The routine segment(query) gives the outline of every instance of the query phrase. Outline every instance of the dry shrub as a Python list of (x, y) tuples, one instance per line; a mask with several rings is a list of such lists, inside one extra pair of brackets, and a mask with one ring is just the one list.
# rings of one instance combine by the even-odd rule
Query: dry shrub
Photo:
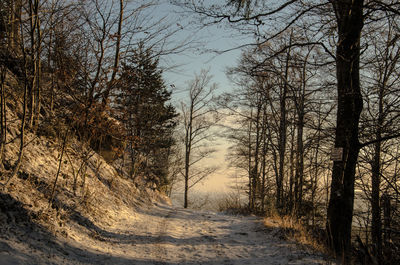
[(107, 162), (111, 162), (121, 156), (125, 146), (124, 139), (126, 134), (123, 125), (110, 114), (111, 110), (105, 108), (99, 103), (93, 103), (90, 108), (83, 104), (75, 102), (69, 102), (68, 107), (64, 114), (66, 121), (72, 128), (79, 140), (89, 142), (91, 148), (102, 155), (106, 160)]
[(224, 212), (229, 214), (233, 214), (246, 215), (250, 214), (248, 207), (242, 203), (240, 199), (240, 195), (237, 194), (233, 192), (229, 193), (227, 193), (224, 197), (220, 198), (217, 203), (217, 210), (220, 212)]
[(266, 227), (276, 231), (276, 235), (282, 239), (296, 242), (298, 244), (317, 252), (326, 254), (330, 254), (329, 250), (322, 240), (317, 238), (311, 230), (309, 229), (297, 219), (295, 217), (288, 215), (280, 216), (276, 210), (270, 210), (268, 217), (265, 217), (264, 224)]
[(36, 133), (39, 136), (43, 136), (54, 139), (55, 138), (57, 137), (61, 127), (63, 127), (59, 125), (63, 122), (59, 120), (61, 119), (52, 118), (54, 119), (46, 119), (41, 122), (38, 126)]

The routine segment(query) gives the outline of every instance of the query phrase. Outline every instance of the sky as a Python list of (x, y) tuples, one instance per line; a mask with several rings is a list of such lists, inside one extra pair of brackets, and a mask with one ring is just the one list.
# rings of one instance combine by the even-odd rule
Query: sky
[[(213, 77), (213, 82), (218, 83), (220, 91), (230, 91), (233, 85), (229, 81), (225, 73), (228, 67), (236, 66), (241, 54), (241, 50), (232, 48), (238, 47), (246, 42), (246, 40), (234, 35), (233, 30), (224, 29), (218, 25), (214, 26), (210, 26), (199, 30), (196, 25), (194, 15), (186, 19), (178, 16), (179, 8), (169, 4), (169, 1), (160, 1), (163, 3), (158, 6), (159, 10), (156, 10), (156, 16), (163, 16), (167, 15), (173, 20), (178, 18), (177, 24), (183, 25), (182, 30), (175, 37), (177, 42), (186, 38), (193, 38), (195, 43), (193, 49), (189, 49), (181, 54), (172, 54), (166, 58), (169, 66), (180, 65), (172, 71), (164, 71), (164, 77), (167, 83), (172, 84), (179, 90), (185, 88), (185, 83), (193, 78), (195, 73), (199, 73), (202, 69), (209, 69), (210, 73)], [(220, 54), (216, 54), (207, 50), (225, 50), (228, 49), (234, 50)], [(178, 91), (174, 97), (180, 99)], [(192, 26), (185, 26), (189, 23), (192, 23)]]
[[(176, 37), (177, 41), (188, 37), (192, 37), (197, 41), (201, 42), (200, 46), (189, 50), (181, 54), (174, 54), (165, 58), (169, 65), (181, 65), (172, 71), (164, 71), (164, 78), (168, 86), (173, 85), (176, 89), (172, 96), (173, 104), (178, 105), (180, 101), (185, 100), (185, 93), (181, 91), (185, 88), (187, 82), (194, 78), (195, 73), (199, 73), (203, 69), (209, 69), (209, 73), (213, 76), (212, 82), (217, 84), (219, 93), (232, 91), (234, 84), (231, 83), (225, 74), (228, 67), (236, 66), (240, 57), (241, 49), (235, 49), (218, 55), (213, 52), (207, 52), (207, 50), (222, 50), (231, 49), (239, 46), (248, 41), (248, 40), (235, 37), (232, 31), (225, 30), (220, 27), (215, 26), (199, 30), (188, 29), (184, 28)], [(206, 179), (206, 180), (192, 188), (194, 192), (212, 193), (224, 191), (229, 192), (233, 182), (232, 178), (235, 174), (234, 170), (229, 168), (225, 158), (229, 144), (223, 139), (218, 139), (218, 151), (209, 159), (204, 161), (205, 164), (218, 164), (221, 168)], [(160, 5), (157, 11), (159, 16), (169, 15), (175, 16), (176, 7), (171, 6), (168, 1)], [(191, 21), (183, 19), (178, 22), (183, 25)]]

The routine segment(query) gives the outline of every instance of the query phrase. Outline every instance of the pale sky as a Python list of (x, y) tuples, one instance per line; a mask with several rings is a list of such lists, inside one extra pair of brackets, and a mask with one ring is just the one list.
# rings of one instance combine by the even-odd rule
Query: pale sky
[[(199, 73), (203, 69), (209, 69), (210, 73), (213, 77), (212, 81), (218, 84), (218, 93), (232, 91), (234, 85), (230, 83), (225, 73), (228, 67), (236, 66), (240, 56), (241, 50), (237, 49), (218, 55), (211, 52), (206, 52), (206, 50), (224, 50), (234, 48), (239, 46), (247, 41), (251, 43), (251, 40), (241, 39), (237, 37), (232, 37), (233, 33), (215, 26), (211, 28), (209, 27), (200, 31), (193, 32), (192, 30), (183, 29), (178, 38), (185, 38), (194, 34), (195, 39), (201, 41), (202, 45), (196, 51), (190, 50), (184, 54), (176, 55), (175, 54), (168, 57), (169, 63), (178, 65), (182, 65), (172, 72), (164, 72), (164, 78), (168, 86), (172, 84), (179, 90), (184, 89), (187, 82), (193, 79), (195, 73)], [(228, 164), (225, 160), (228, 144), (223, 140), (218, 140), (218, 151), (209, 159), (202, 162), (208, 164), (219, 165), (220, 169), (212, 175), (206, 180), (193, 187), (193, 191), (208, 192), (212, 193), (217, 192), (228, 192), (234, 181), (232, 178), (235, 174), (233, 170), (228, 168)], [(160, 15), (172, 13), (177, 9), (169, 5), (168, 1), (160, 6)], [(173, 96), (173, 102), (178, 108), (179, 101), (184, 100), (185, 93), (177, 91)], [(180, 20), (180, 24), (184, 25), (189, 21)]]
[[(176, 36), (177, 41), (190, 37), (194, 38), (199, 44), (193, 49), (188, 50), (181, 54), (174, 54), (167, 57), (168, 65), (183, 65), (172, 71), (168, 71), (164, 72), (165, 81), (169, 84), (173, 84), (178, 88), (183, 88), (186, 82), (192, 79), (195, 73), (199, 73), (203, 69), (209, 69), (215, 83), (219, 83), (219, 89), (223, 91), (230, 91), (232, 86), (228, 80), (225, 74), (227, 67), (237, 66), (236, 65), (241, 53), (240, 49), (236, 49), (219, 55), (212, 52), (207, 52), (207, 50), (221, 50), (232, 49), (252, 40), (248, 40), (238, 36), (238, 34), (231, 30), (224, 29), (217, 25), (199, 30), (194, 22), (193, 16), (188, 18), (181, 18), (175, 12), (179, 11), (177, 7), (172, 6), (169, 1), (159, 0), (164, 3), (160, 5), (159, 17), (167, 15), (174, 19), (178, 19), (177, 25), (183, 25), (182, 30)], [(192, 26), (185, 26), (188, 22), (192, 22)], [(179, 94), (174, 97), (179, 99)]]

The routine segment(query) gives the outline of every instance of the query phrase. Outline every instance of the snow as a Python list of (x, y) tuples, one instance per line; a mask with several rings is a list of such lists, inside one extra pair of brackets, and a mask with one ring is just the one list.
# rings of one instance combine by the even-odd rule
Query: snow
[(0, 264), (136, 264), (140, 265), (161, 264), (249, 264), (253, 265), (262, 264), (329, 264), (322, 255), (312, 254), (292, 243), (281, 240), (273, 236), (262, 224), (262, 218), (251, 216), (235, 216), (209, 212), (195, 211), (171, 206), (164, 204), (155, 204), (154, 206), (138, 208), (135, 212), (123, 211), (110, 227), (102, 228), (95, 225), (85, 231), (83, 225), (69, 228), (67, 237), (50, 238), (33, 229), (27, 233), (8, 240), (0, 239)]
[[(280, 239), (264, 226), (262, 218), (251, 216), (237, 216), (183, 209), (169, 205), (169, 199), (145, 184), (135, 183), (119, 175), (115, 168), (107, 164), (102, 157), (95, 153), (87, 158), (87, 171), (84, 178), (79, 176), (75, 195), (73, 188), (73, 179), (83, 162), (82, 155), (89, 150), (75, 139), (69, 139), (55, 191), (53, 207), (49, 207), (48, 202), (57, 172), (61, 153), (60, 139), (42, 136), (36, 136), (27, 131), (24, 156), (19, 175), (12, 180), (6, 191), (0, 192), (0, 265), (35, 264), (133, 264), (141, 265), (214, 264), (247, 264), (251, 265), (264, 264), (329, 264), (322, 255), (310, 252), (292, 243)], [(15, 113), (8, 111), (10, 123), (5, 156), (11, 166), (15, 162), (19, 146), (17, 137), (18, 119)]]

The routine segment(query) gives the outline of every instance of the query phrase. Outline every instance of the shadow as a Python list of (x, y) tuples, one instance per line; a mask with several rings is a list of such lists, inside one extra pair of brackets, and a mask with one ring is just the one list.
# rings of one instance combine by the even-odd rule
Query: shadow
[[(72, 242), (64, 242), (60, 236), (55, 237), (53, 233), (46, 228), (35, 222), (36, 215), (20, 202), (8, 194), (0, 193), (0, 265), (8, 259), (13, 258), (8, 264), (122, 264), (149, 265), (153, 264), (164, 265), (172, 265), (185, 264), (189, 265), (240, 264), (264, 264), (269, 256), (257, 257), (253, 256), (241, 257), (227, 257), (213, 252), (203, 260), (197, 260), (195, 255), (188, 261), (177, 261), (171, 262), (167, 259), (176, 258), (168, 255), (167, 251), (164, 256), (167, 260), (155, 259), (154, 256), (149, 256), (144, 253), (140, 258), (131, 258), (111, 253), (101, 253), (94, 250), (82, 249)], [(71, 219), (99, 236), (94, 239), (119, 244), (129, 244), (133, 245), (144, 244), (154, 245), (162, 243), (193, 247), (194, 255), (196, 251), (196, 245), (209, 245), (209, 249), (220, 248), (224, 245), (236, 246), (242, 249), (249, 247), (249, 237), (264, 230), (261, 222), (249, 222), (249, 218), (237, 219), (231, 223), (226, 223), (221, 228), (224, 232), (214, 236), (207, 234), (185, 238), (176, 238), (168, 234), (151, 235), (151, 236), (112, 232), (99, 227), (74, 209), (72, 209)], [(171, 218), (178, 219), (182, 222), (186, 222), (191, 218), (199, 219), (198, 213), (188, 210), (177, 208), (173, 208), (163, 205), (158, 205), (151, 212), (154, 216), (158, 216), (166, 219)], [(205, 220), (213, 221), (227, 221), (223, 218), (229, 219), (234, 217), (208, 213), (200, 213)], [(58, 207), (67, 207), (57, 200)], [(243, 231), (243, 227), (246, 222), (248, 230)], [(21, 253), (21, 246), (26, 250)], [(155, 249), (151, 253), (155, 253), (159, 250)], [(232, 241), (233, 237), (237, 241)], [(279, 245), (279, 241), (274, 244)]]
[[(216, 217), (223, 216), (232, 217), (233, 215), (226, 214), (220, 213), (214, 213), (192, 210), (174, 206), (170, 206), (156, 203), (155, 205), (151, 207), (151, 211), (150, 209), (137, 209), (138, 214), (139, 213), (146, 214), (150, 216), (158, 217), (162, 218), (163, 217), (167, 218), (171, 220), (175, 219), (184, 220), (193, 220), (193, 218), (198, 216), (199, 214), (201, 215), (206, 219), (211, 220), (215, 222), (224, 222), (226, 221), (219, 219), (221, 218), (213, 218)], [(179, 216), (169, 216), (166, 213), (173, 211), (179, 211)], [(154, 211), (154, 207), (158, 208), (161, 210), (159, 211)]]
[[(181, 208), (175, 208), (160, 204), (158, 204), (151, 209), (139, 209), (138, 212), (154, 217), (163, 218), (167, 221), (183, 223), (198, 219), (199, 214), (207, 221), (215, 223), (223, 223), (225, 225), (218, 227), (225, 230), (225, 233), (215, 236), (209, 233), (183, 238), (178, 238), (167, 234), (153, 235), (147, 235), (129, 234), (117, 233), (105, 230), (95, 225), (88, 220), (84, 223), (87, 227), (91, 227), (96, 233), (101, 240), (113, 243), (138, 245), (143, 244), (156, 244), (161, 242), (178, 246), (192, 245), (190, 246), (203, 245), (227, 244), (233, 246), (238, 246), (243, 245), (244, 242), (232, 240), (232, 238), (242, 237), (246, 240), (249, 235), (248, 231), (241, 231), (243, 228), (243, 222), (247, 222), (251, 219), (257, 222), (252, 222), (248, 225), (253, 232), (262, 233), (262, 232), (266, 233), (269, 231), (262, 225), (262, 219), (257, 217), (251, 218), (248, 217), (244, 218), (242, 222), (233, 224), (226, 224), (226, 218), (234, 218), (233, 216), (220, 214), (213, 214), (205, 212), (197, 212)], [(154, 210), (155, 208), (159, 210)]]
[[(173, 265), (184, 264), (191, 265), (200, 264), (209, 265), (220, 264), (224, 262), (224, 258), (217, 258), (206, 261), (170, 262), (157, 260), (149, 258), (133, 259), (110, 254), (100, 253), (84, 250), (66, 243), (61, 242), (50, 232), (44, 227), (38, 224), (34, 220), (34, 214), (29, 210), (25, 208), (23, 204), (8, 194), (0, 193), (0, 215), (6, 216), (4, 223), (0, 223), (0, 228), (1, 232), (0, 237), (0, 265), (4, 262), (9, 262), (17, 264), (43, 264), (44, 260), (47, 260), (46, 264), (57, 264), (61, 263), (66, 264), (131, 264), (142, 265), (157, 264), (164, 265), (169, 264)], [(177, 240), (170, 236), (154, 237), (147, 237), (132, 235), (128, 236), (124, 242), (123, 235), (110, 232), (101, 229), (85, 218), (82, 217), (79, 213), (75, 212), (75, 217), (81, 224), (99, 232), (104, 237), (117, 239), (116, 242), (130, 243), (137, 243), (142, 240), (149, 244), (163, 242), (171, 242), (181, 244), (192, 244), (196, 238), (181, 239)], [(27, 251), (23, 253), (14, 247), (16, 244), (25, 246)], [(242, 260), (235, 260), (235, 263), (245, 264), (251, 260), (244, 259)], [(204, 244), (204, 238), (202, 240)]]

